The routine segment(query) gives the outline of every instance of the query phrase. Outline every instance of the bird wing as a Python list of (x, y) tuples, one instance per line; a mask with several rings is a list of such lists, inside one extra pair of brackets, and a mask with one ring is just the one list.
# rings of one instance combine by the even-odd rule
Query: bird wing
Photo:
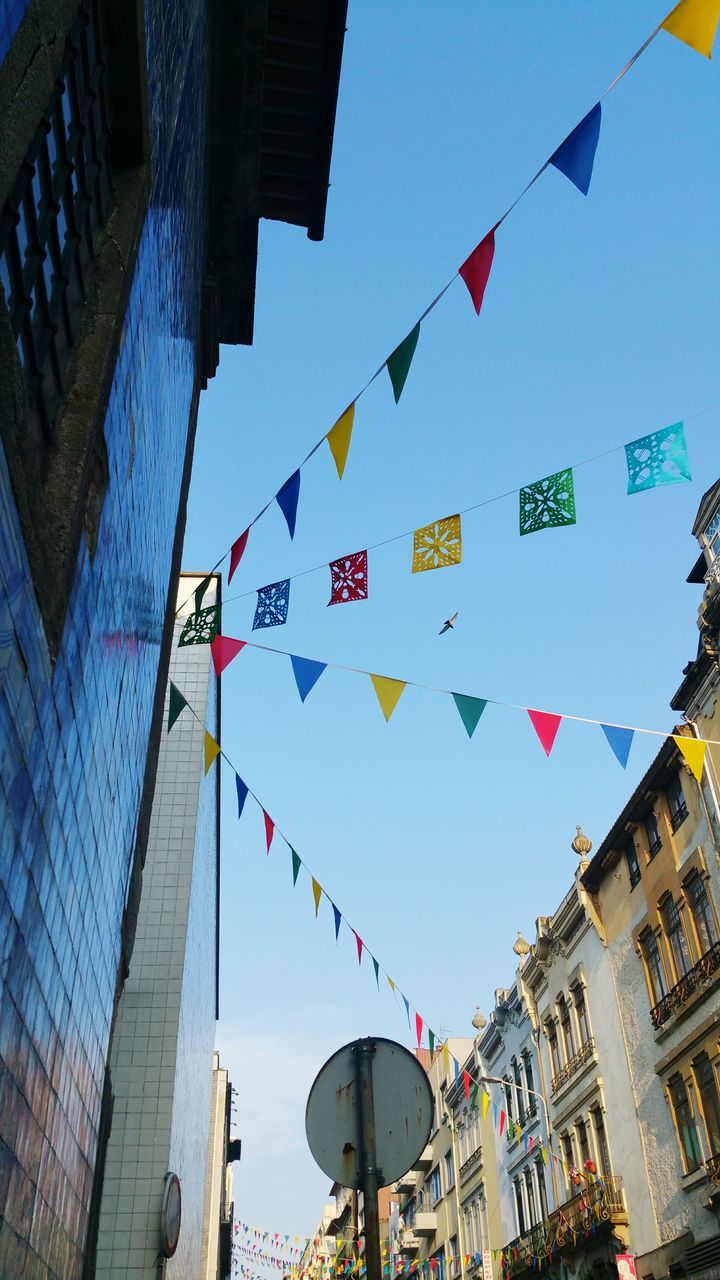
[(449, 621), (446, 621), (443, 626), (440, 630), (438, 634), (441, 635), (445, 633), (450, 627)]
[(457, 619), (460, 611), (456, 611), (455, 613), (449, 621), (451, 626)]

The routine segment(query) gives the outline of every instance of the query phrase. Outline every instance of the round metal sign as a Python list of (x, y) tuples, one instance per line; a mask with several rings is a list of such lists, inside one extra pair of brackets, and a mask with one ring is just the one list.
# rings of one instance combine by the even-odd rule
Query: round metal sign
[(165, 1176), (165, 1180), (161, 1211), (161, 1250), (164, 1257), (169, 1258), (173, 1256), (177, 1248), (179, 1238), (181, 1221), (181, 1190), (179, 1178), (175, 1173), (169, 1172)]
[[(413, 1054), (399, 1044), (384, 1038), (371, 1037), (375, 1050), (371, 1058), (376, 1160), (379, 1187), (396, 1181), (413, 1166), (428, 1142), (432, 1126), (433, 1099), (428, 1075)], [(313, 1083), (306, 1109), (306, 1133), (311, 1152), (318, 1165), (331, 1180), (343, 1186), (358, 1189), (362, 1186), (360, 1155), (356, 1041), (339, 1050), (326, 1062)]]

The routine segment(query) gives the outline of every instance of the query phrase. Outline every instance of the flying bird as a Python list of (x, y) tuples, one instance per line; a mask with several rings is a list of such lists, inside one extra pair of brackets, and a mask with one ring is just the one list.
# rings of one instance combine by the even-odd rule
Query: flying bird
[(453, 628), (456, 620), (458, 616), (459, 611), (456, 611), (454, 615), (450, 618), (445, 621), (439, 633), (441, 635)]

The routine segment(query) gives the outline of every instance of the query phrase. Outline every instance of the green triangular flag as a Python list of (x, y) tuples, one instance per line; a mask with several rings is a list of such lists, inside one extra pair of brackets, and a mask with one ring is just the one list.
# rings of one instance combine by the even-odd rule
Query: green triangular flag
[(201, 609), (204, 596), (211, 583), (211, 575), (209, 575), (202, 580), (194, 594), (195, 600), (195, 612), (199, 613)]
[(478, 1088), (479, 1088), (478, 1083), (475, 1083), (472, 1092), (470, 1104), (472, 1110), (474, 1108), (477, 1106)]
[(170, 685), (169, 706), (167, 732), (171, 730), (182, 711), (188, 704), (186, 699), (176, 686), (171, 681)]
[(375, 957), (372, 957), (372, 960), (375, 973), (376, 981), (379, 990), (379, 963)]
[(428, 1028), (428, 1033), (429, 1049), (432, 1058), (434, 1052), (435, 1042), (435, 1036), (433, 1031)]
[(452, 695), (465, 728), (470, 739), (487, 705), (487, 700), (456, 693)]
[(295, 851), (291, 848), (293, 880), (293, 888), (296, 884), (299, 872), (302, 863), (300, 858)]
[(398, 403), (402, 393), (414, 355), (420, 332), (420, 322), (418, 322), (411, 332), (388, 358), (386, 363), (393, 389), (395, 402)]

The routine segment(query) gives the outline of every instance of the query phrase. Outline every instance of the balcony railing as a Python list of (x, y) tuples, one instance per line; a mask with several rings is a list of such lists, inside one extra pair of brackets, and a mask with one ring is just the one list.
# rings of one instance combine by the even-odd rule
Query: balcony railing
[(709, 1179), (716, 1186), (720, 1186), (720, 1155), (714, 1155), (709, 1158), (705, 1164)]
[(459, 1173), (460, 1181), (464, 1181), (470, 1173), (480, 1162), (482, 1158), (482, 1148), (477, 1148), (460, 1167)]
[(574, 1075), (576, 1071), (592, 1057), (595, 1051), (594, 1037), (590, 1037), (557, 1074), (553, 1078), (551, 1082), (551, 1092), (555, 1093)]
[(663, 1025), (701, 986), (703, 982), (707, 982), (720, 967), (720, 941), (717, 941), (662, 999), (651, 1011), (651, 1018), (655, 1029), (659, 1030)]
[(673, 833), (677, 831), (679, 827), (688, 816), (688, 807), (683, 799), (678, 806), (670, 815), (670, 824)]
[(720, 556), (717, 556), (707, 570), (704, 576), (704, 580), (707, 586), (713, 588), (720, 586)]
[(506, 1245), (502, 1252), (502, 1271), (506, 1279), (536, 1268), (538, 1258), (547, 1262), (556, 1251), (581, 1247), (592, 1230), (607, 1223), (627, 1222), (627, 1215), (619, 1178), (606, 1177), (588, 1184), (580, 1193), (554, 1211), (546, 1221), (533, 1227)]

